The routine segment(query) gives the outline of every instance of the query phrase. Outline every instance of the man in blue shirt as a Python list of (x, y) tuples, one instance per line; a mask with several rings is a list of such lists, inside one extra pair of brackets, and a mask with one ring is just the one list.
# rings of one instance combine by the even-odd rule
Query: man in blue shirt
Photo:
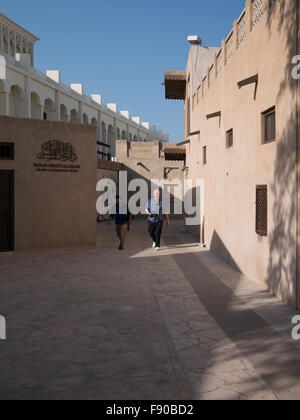
[(108, 223), (110, 225), (113, 217), (115, 220), (116, 228), (116, 232), (119, 239), (120, 239), (120, 243), (119, 250), (124, 250), (125, 248), (125, 243), (126, 235), (132, 222), (132, 216), (129, 212), (128, 206), (122, 203), (119, 196), (117, 196), (116, 199), (116, 204), (113, 209), (111, 209), (110, 215)]
[(164, 212), (162, 201), (160, 199), (160, 191), (156, 190), (154, 193), (154, 198), (148, 202), (147, 209), (146, 207), (145, 211), (148, 216), (148, 230), (151, 237), (153, 241), (153, 248), (156, 248), (157, 251), (159, 251), (164, 218), (164, 213), (167, 221), (167, 225), (170, 226), (170, 222), (168, 214)]

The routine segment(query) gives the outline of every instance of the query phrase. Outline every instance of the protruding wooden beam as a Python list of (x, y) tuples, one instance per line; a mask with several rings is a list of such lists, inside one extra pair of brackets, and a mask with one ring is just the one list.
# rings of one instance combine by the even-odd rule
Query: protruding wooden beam
[(208, 114), (206, 116), (207, 120), (215, 118), (221, 118), (221, 111), (219, 111), (214, 113)]
[(183, 142), (177, 143), (175, 144), (178, 146), (180, 146), (185, 145), (190, 143), (190, 139), (187, 140)]
[(258, 74), (257, 74), (253, 76), (238, 82), (238, 84), (237, 84), (239, 89), (240, 89), (245, 86), (256, 83), (257, 85), (258, 81)]

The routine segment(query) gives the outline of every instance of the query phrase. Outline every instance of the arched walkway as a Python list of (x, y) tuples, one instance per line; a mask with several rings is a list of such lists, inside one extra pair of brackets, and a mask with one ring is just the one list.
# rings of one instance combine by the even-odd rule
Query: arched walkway
[(113, 142), (113, 127), (114, 126), (110, 125), (108, 127), (108, 143), (112, 148)]
[(6, 86), (3, 80), (0, 80), (0, 115), (8, 115), (8, 107), (9, 95), (8, 95)]
[(44, 105), (44, 119), (51, 121), (54, 121), (55, 119), (55, 105), (51, 98), (49, 98), (45, 100)]
[(115, 156), (115, 146), (116, 148), (115, 135), (114, 130), (112, 125), (109, 125), (108, 128), (108, 143), (110, 146), (109, 152), (111, 156)]
[(89, 120), (88, 115), (84, 113), (83, 116), (83, 124), (88, 125), (89, 124)]
[(125, 130), (123, 130), (122, 133), (122, 140), (127, 140), (127, 134)]
[(25, 98), (23, 90), (17, 85), (13, 85), (10, 90), (9, 101), (9, 115), (15, 117), (24, 118), (25, 116)]
[(73, 123), (79, 123), (79, 115), (77, 110), (76, 109), (72, 109), (70, 115), (70, 122)]
[(41, 104), (40, 98), (37, 94), (36, 92), (32, 92), (31, 95), (31, 118), (34, 119), (43, 119), (43, 108)]
[(60, 107), (60, 118), (61, 122), (68, 122), (69, 118), (68, 119), (68, 114), (66, 106), (63, 104), (61, 104)]
[(107, 134), (106, 125), (103, 121), (102, 124), (102, 141), (103, 143), (107, 143)]

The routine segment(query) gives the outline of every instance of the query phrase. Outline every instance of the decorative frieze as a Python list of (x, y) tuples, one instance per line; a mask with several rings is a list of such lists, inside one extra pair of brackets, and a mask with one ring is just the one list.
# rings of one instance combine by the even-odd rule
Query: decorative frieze
[(226, 42), (226, 62), (229, 62), (232, 57), (234, 53), (234, 38), (232, 33), (228, 38)]
[(246, 15), (244, 12), (243, 14), (239, 21), (238, 22), (238, 46), (240, 47), (243, 42), (245, 41), (246, 37)]
[(2, 25), (2, 32), (1, 30), (2, 35), (2, 39), (7, 42), (8, 40), (9, 29), (6, 25)]
[(22, 53), (26, 53), (28, 52), (27, 50), (27, 46), (28, 42), (26, 38), (22, 37)]
[(252, 0), (252, 25), (253, 27), (257, 26), (261, 19), (263, 15), (264, 11), (264, 0)]
[(0, 22), (0, 50), (12, 56), (16, 53), (21, 53), (30, 54), (32, 58), (32, 64), (33, 62), (34, 46), (34, 42), (20, 32), (19, 32), (5, 23)]

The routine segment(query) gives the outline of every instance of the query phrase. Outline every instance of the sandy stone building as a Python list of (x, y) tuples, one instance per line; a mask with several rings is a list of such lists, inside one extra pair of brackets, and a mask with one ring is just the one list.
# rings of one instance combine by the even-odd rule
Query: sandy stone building
[[(140, 117), (136, 116), (131, 117), (129, 111), (119, 111), (116, 103), (103, 104), (101, 94), (94, 94), (89, 97), (84, 94), (83, 84), (74, 83), (68, 86), (61, 82), (61, 72), (57, 70), (48, 70), (45, 74), (34, 68), (34, 50), (35, 44), (39, 39), (28, 31), (6, 17), (0, 13), (0, 55), (6, 60), (6, 77), (0, 77), (0, 115), (5, 116), (87, 124), (96, 126), (99, 157), (105, 159), (110, 156), (115, 157), (116, 141), (120, 139), (132, 141), (168, 141), (168, 135), (148, 122), (142, 122)], [(109, 144), (109, 148), (104, 146)]]
[(203, 242), (218, 255), (251, 278), (262, 282), (272, 291), (294, 307), (300, 308), (299, 219), (299, 81), (292, 77), (293, 57), (300, 55), (299, 44), (299, 0), (247, 0), (245, 10), (234, 23), (232, 32), (222, 42), (221, 48), (206, 48), (199, 37), (190, 37), (190, 50), (186, 70), (165, 73), (166, 99), (185, 100), (185, 142), (187, 153), (188, 177), (203, 179), (205, 187), (204, 200), (205, 211), (203, 224), (197, 228)]
[[(154, 183), (157, 181), (163, 182), (171, 195), (171, 204), (170, 213), (174, 213), (175, 199), (182, 208), (183, 194), (183, 190), (176, 189), (177, 184), (173, 181), (178, 180), (183, 183), (186, 154), (185, 147), (176, 146), (175, 144), (159, 142), (159, 141), (145, 143), (141, 142), (130, 142), (122, 140), (117, 143), (116, 163), (122, 164), (123, 170), (127, 172), (128, 184), (133, 180), (140, 179), (145, 180), (148, 186), (149, 199), (151, 195), (151, 188), (161, 187), (160, 183)], [(144, 202), (143, 210), (146, 204)]]

